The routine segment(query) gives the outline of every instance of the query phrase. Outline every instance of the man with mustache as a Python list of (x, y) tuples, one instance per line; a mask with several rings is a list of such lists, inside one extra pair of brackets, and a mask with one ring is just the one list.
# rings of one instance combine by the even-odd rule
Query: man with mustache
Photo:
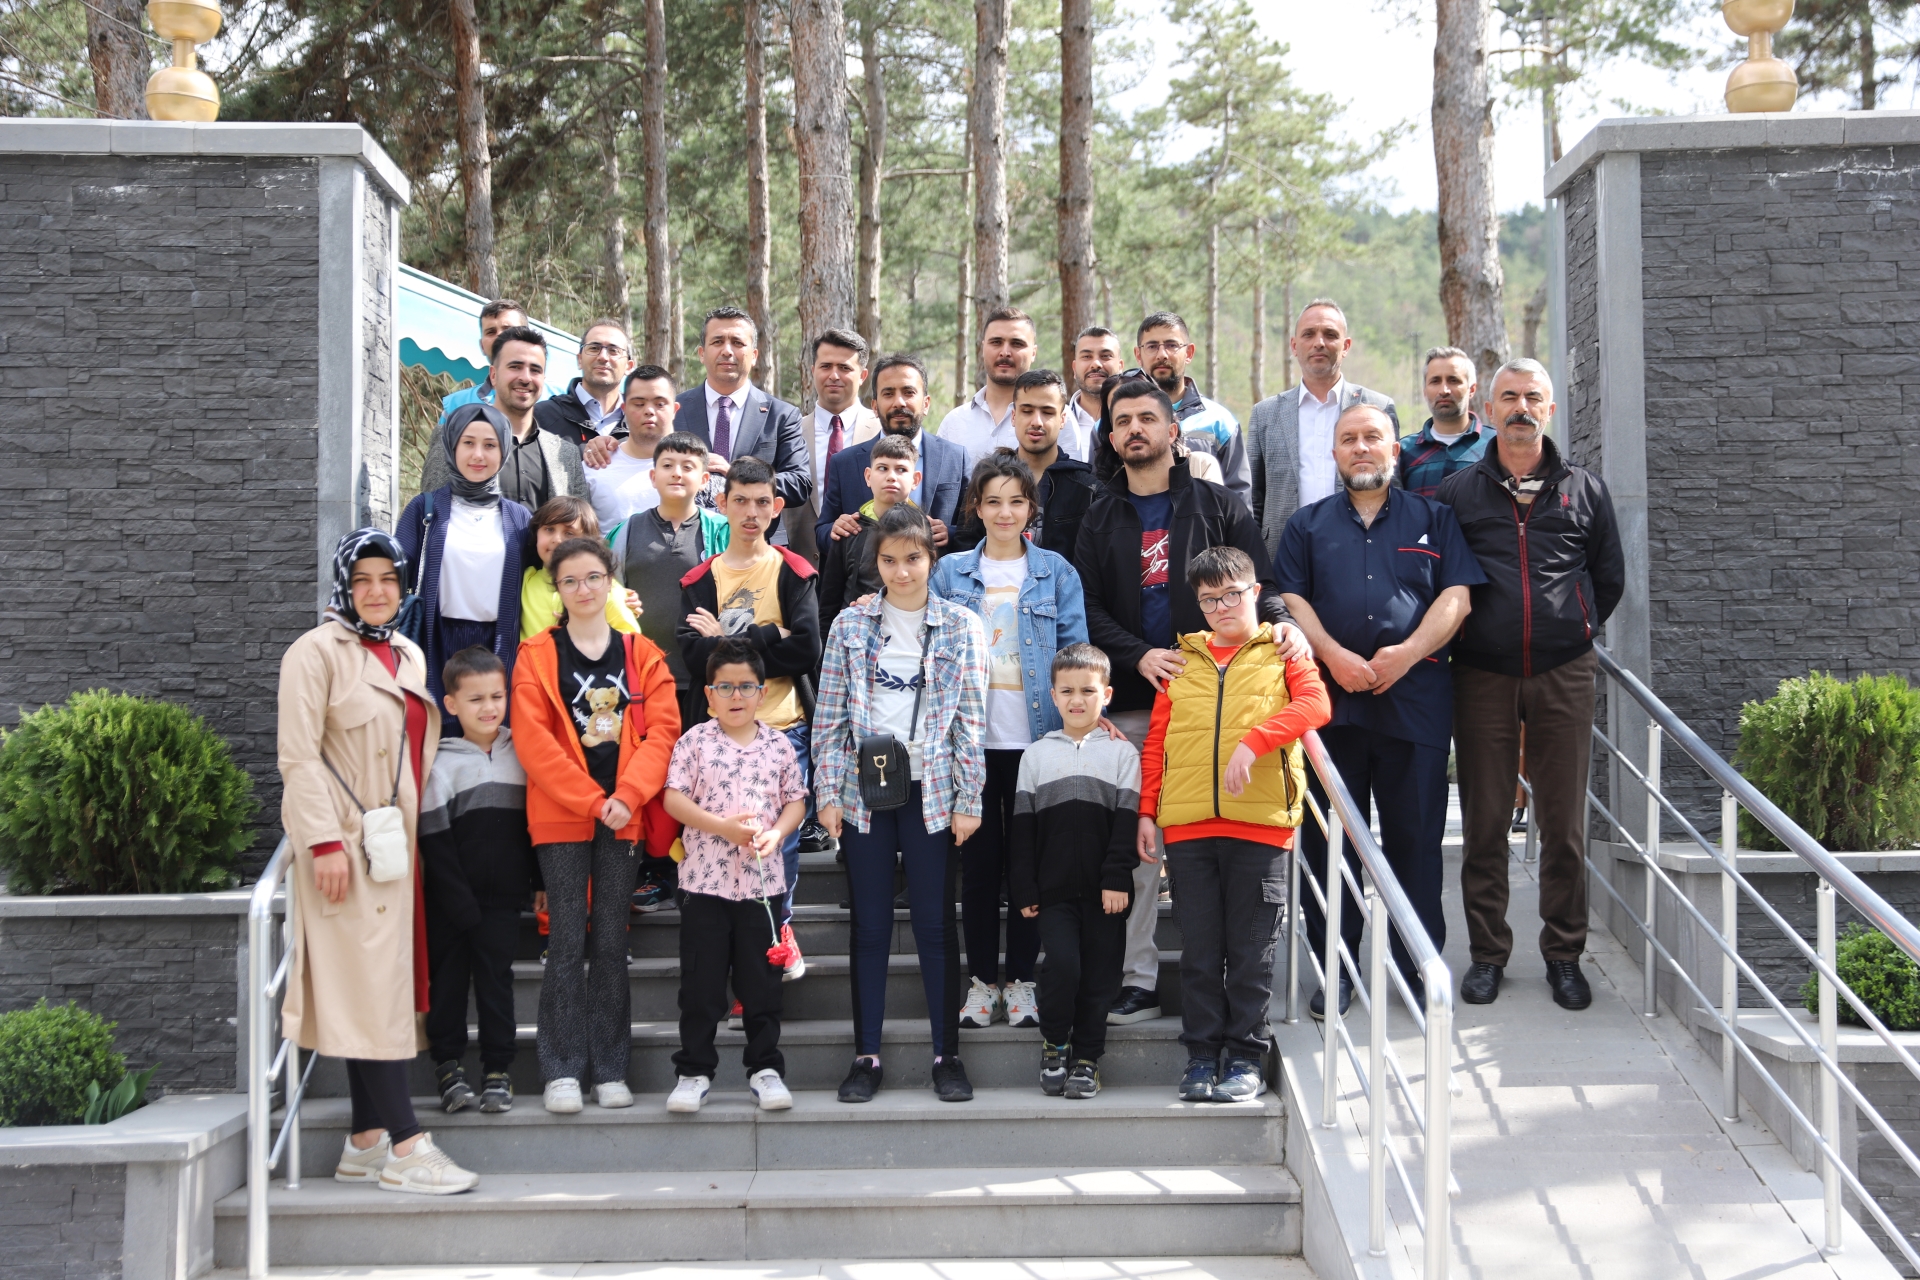
[(1071, 369), (1072, 394), (1069, 399), (1066, 425), (1060, 436), (1059, 446), (1066, 455), (1084, 463), (1091, 463), (1095, 452), (1095, 441), (1102, 413), (1102, 390), (1107, 379), (1120, 373), (1125, 365), (1120, 338), (1111, 329), (1101, 326), (1089, 326), (1077, 335)]
[[(1333, 700), (1332, 721), (1319, 732), (1334, 765), (1364, 816), (1377, 804), (1383, 852), (1436, 948), (1444, 947), (1442, 843), (1447, 809), (1447, 756), (1452, 733), (1452, 687), (1446, 646), (1469, 613), (1469, 589), (1486, 581), (1448, 505), (1392, 486), (1399, 447), (1390, 418), (1374, 405), (1347, 408), (1336, 424), (1333, 452), (1342, 491), (1297, 511), (1286, 524), (1274, 573), (1287, 607), (1312, 643)], [(1326, 884), (1327, 838), (1315, 823), (1301, 824), (1302, 850), (1310, 873)], [(1352, 954), (1359, 957), (1364, 911), (1349, 898), (1343, 903), (1340, 932)], [(1325, 917), (1310, 893), (1303, 902), (1314, 953), (1324, 955)], [(1417, 999), (1423, 996), (1422, 981), (1397, 930), (1392, 938), (1394, 956)], [(1338, 982), (1338, 1012), (1346, 1013), (1353, 989), (1344, 972)], [(1308, 773), (1308, 788), (1325, 812), (1329, 803), (1317, 774)], [(1315, 993), (1308, 1009), (1315, 1018), (1324, 1017), (1327, 995)], [(1359, 879), (1359, 861), (1348, 847), (1348, 864)]]
[(1461, 983), (1461, 999), (1481, 1005), (1495, 1001), (1513, 946), (1507, 921), (1510, 812), (1523, 724), (1539, 848), (1540, 946), (1553, 999), (1565, 1009), (1585, 1009), (1592, 997), (1580, 967), (1588, 920), (1584, 863), (1585, 794), (1595, 700), (1594, 637), (1625, 593), (1625, 561), (1615, 513), (1606, 485), (1596, 474), (1565, 461), (1547, 431), (1556, 408), (1549, 374), (1536, 360), (1514, 359), (1496, 373), (1486, 409), (1499, 434), (1479, 462), (1441, 482), (1437, 500), (1450, 505), (1488, 581), (1471, 589), (1472, 612), (1453, 650), (1456, 763), (1463, 813), (1462, 895), (1470, 941), (1470, 966)]
[(972, 399), (947, 413), (937, 431), (942, 439), (962, 447), (967, 453), (969, 474), (973, 464), (997, 448), (1016, 448), (1018, 443), (1013, 422), (1014, 387), (1019, 377), (1030, 369), (1037, 353), (1037, 330), (1030, 316), (1015, 307), (1000, 307), (988, 313), (983, 324), (979, 352), (986, 383)]
[(1134, 372), (1151, 377), (1172, 400), (1181, 436), (1189, 451), (1208, 452), (1220, 463), (1222, 483), (1245, 503), (1251, 500), (1251, 481), (1244, 436), (1237, 419), (1227, 407), (1203, 395), (1186, 372), (1197, 352), (1183, 317), (1170, 311), (1159, 311), (1145, 317), (1137, 329)]
[[(757, 457), (773, 470), (776, 493), (788, 518), (769, 531), (769, 542), (783, 547), (789, 543), (788, 525), (814, 494), (814, 482), (799, 408), (753, 385), (749, 375), (758, 358), (758, 330), (748, 313), (737, 307), (723, 305), (708, 312), (702, 323), (702, 339), (697, 351), (707, 375), (701, 385), (681, 393), (672, 430), (692, 434), (708, 444), (710, 476), (725, 477), (732, 463), (748, 456)], [(725, 501), (719, 482), (711, 479), (700, 503), (720, 510)]]
[(1443, 479), (1478, 462), (1497, 433), (1471, 408), (1477, 389), (1475, 365), (1463, 350), (1456, 347), (1434, 347), (1425, 354), (1423, 392), (1431, 416), (1420, 430), (1399, 440), (1398, 476), (1401, 486), (1425, 497), (1433, 497)]
[[(936, 545), (946, 547), (970, 469), (964, 448), (922, 429), (930, 405), (925, 364), (913, 355), (891, 354), (875, 362), (872, 378), (875, 390), (874, 411), (879, 416), (881, 433), (914, 441), (921, 480), (908, 496), (931, 519)], [(870, 462), (873, 437), (839, 450), (829, 462), (814, 531), (824, 557), (832, 542), (851, 536), (859, 529), (858, 510), (871, 494), (864, 477)]]

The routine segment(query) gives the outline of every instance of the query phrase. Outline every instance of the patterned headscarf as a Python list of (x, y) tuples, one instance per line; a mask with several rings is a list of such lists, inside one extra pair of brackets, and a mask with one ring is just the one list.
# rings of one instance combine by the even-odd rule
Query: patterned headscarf
[(461, 406), (454, 410), (441, 434), (441, 444), (451, 475), (451, 488), (454, 497), (480, 506), (498, 506), (501, 495), (498, 469), (488, 480), (477, 482), (466, 478), (458, 463), (457, 450), (460, 441), (473, 422), (483, 420), (491, 426), (499, 439), (502, 464), (508, 455), (512, 429), (504, 415), (494, 406), (474, 403)]
[(407, 558), (397, 542), (391, 535), (379, 529), (368, 527), (354, 530), (343, 536), (337, 544), (332, 563), (333, 585), (325, 616), (346, 626), (365, 639), (378, 642), (388, 640), (394, 629), (394, 622), (375, 626), (360, 619), (354, 607), (350, 587), (353, 566), (363, 558), (384, 558), (392, 560), (403, 584), (407, 574)]

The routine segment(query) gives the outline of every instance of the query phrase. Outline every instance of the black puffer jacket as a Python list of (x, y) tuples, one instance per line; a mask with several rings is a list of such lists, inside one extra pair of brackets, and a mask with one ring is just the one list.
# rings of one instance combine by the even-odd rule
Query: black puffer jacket
[(1530, 505), (1518, 502), (1508, 486), (1510, 477), (1492, 445), (1478, 463), (1443, 480), (1436, 498), (1453, 507), (1464, 535), (1489, 581), (1471, 589), (1472, 610), (1451, 654), (1454, 661), (1474, 668), (1513, 676), (1533, 676), (1583, 656), (1625, 592), (1625, 560), (1614, 509), (1605, 483), (1593, 473), (1564, 461), (1551, 438), (1546, 438), (1542, 470), (1546, 483)]

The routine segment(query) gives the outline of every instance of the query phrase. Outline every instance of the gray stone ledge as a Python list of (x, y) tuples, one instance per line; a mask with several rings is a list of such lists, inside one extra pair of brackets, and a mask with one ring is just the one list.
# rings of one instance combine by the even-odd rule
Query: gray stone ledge
[[(1690, 838), (1663, 836), (1658, 858), (1662, 869), (1671, 872), (1695, 874), (1719, 874), (1719, 861), (1701, 851)], [(1920, 851), (1889, 851), (1885, 852), (1840, 852), (1833, 855), (1848, 869), (1859, 875), (1920, 871)], [(1816, 874), (1813, 867), (1795, 854), (1788, 852), (1739, 850), (1736, 854), (1737, 867), (1742, 874)], [(1614, 842), (1590, 840), (1591, 851), (1622, 861), (1638, 863), (1640, 856), (1628, 846)]]
[(242, 1093), (177, 1095), (161, 1098), (117, 1121), (99, 1126), (67, 1125), (0, 1129), (0, 1166), (75, 1165), (186, 1161), (193, 1159), (246, 1128), (247, 1097)]
[(410, 182), (368, 131), (356, 124), (215, 122), (207, 123), (36, 118), (0, 119), (0, 154), (53, 154), (348, 157), (357, 158), (372, 178), (402, 205), (410, 202)]
[[(1779, 1061), (1813, 1063), (1817, 1060), (1811, 1048), (1772, 1010), (1741, 1009), (1736, 1023), (1741, 1040), (1760, 1055)], [(1842, 1063), (1900, 1064), (1900, 1059), (1878, 1034), (1869, 1028), (1841, 1023), (1837, 1029), (1837, 1050)], [(1795, 1020), (1818, 1042), (1820, 1033), (1817, 1019), (1805, 1009), (1789, 1005)], [(1893, 1032), (1894, 1041), (1916, 1058), (1920, 1058), (1920, 1032)], [(1713, 1013), (1695, 1007), (1690, 1018), (1694, 1026), (1717, 1029), (1718, 1023)]]
[(250, 888), (212, 893), (131, 895), (49, 895), (13, 896), (0, 892), (0, 919), (65, 917), (246, 916), (252, 895)]
[(1601, 121), (1546, 172), (1543, 192), (1549, 199), (1560, 195), (1576, 176), (1609, 152), (1700, 151), (1765, 148), (1878, 146), (1920, 144), (1920, 110), (1798, 112), (1616, 118)]

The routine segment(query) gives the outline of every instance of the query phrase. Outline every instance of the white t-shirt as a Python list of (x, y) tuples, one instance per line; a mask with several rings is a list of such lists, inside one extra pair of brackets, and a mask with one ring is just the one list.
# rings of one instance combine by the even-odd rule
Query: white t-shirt
[(500, 505), (483, 506), (455, 498), (448, 516), (439, 580), (439, 614), (444, 617), (479, 622), (497, 622), (505, 551)]
[(659, 495), (650, 478), (654, 463), (651, 457), (633, 457), (622, 448), (615, 450), (606, 468), (586, 469), (589, 495), (604, 534), (634, 514), (651, 509), (659, 504)]
[(871, 694), (875, 732), (886, 733), (909, 744), (911, 778), (919, 780), (922, 770), (922, 752), (917, 725), (912, 723), (915, 696), (920, 686), (926, 608), (908, 612), (882, 601), (882, 629), (885, 641), (873, 678)]
[(986, 698), (986, 750), (1022, 750), (1031, 743), (1031, 728), (1022, 676), (1022, 654), (1018, 599), (1028, 573), (1026, 557), (1003, 561), (990, 559), (982, 552), (979, 565), (986, 592), (981, 606), (987, 639), (989, 680)]

